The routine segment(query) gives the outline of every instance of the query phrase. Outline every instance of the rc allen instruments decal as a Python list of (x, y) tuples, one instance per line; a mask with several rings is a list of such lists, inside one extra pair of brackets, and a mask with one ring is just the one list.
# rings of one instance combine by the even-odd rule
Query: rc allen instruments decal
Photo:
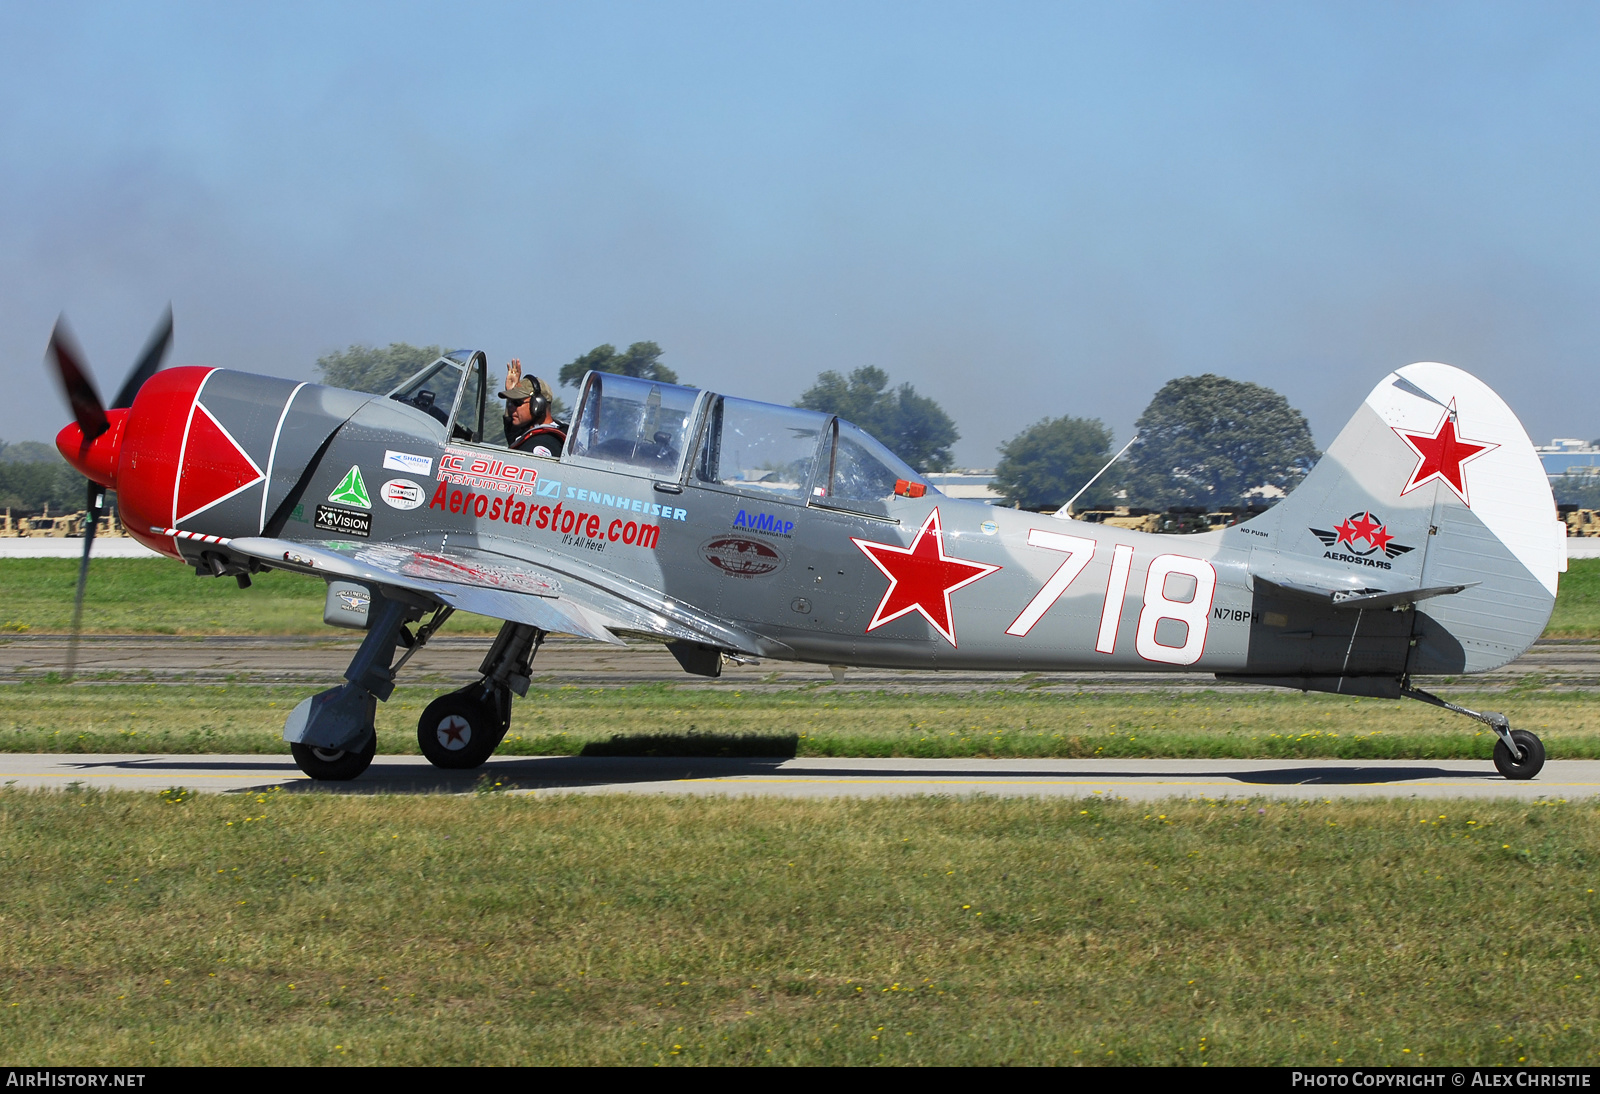
[(500, 490), (523, 496), (533, 496), (538, 474), (537, 468), (509, 463), (468, 450), (449, 447), (439, 459), (438, 481), (484, 489)]
[[(1381, 520), (1368, 511), (1353, 513), (1333, 530), (1313, 528), (1308, 529), (1330, 550), (1324, 552), (1324, 558), (1391, 570), (1391, 563), (1382, 558), (1373, 557), (1380, 552), (1388, 559), (1393, 559), (1411, 551), (1412, 547), (1396, 543)], [(1350, 553), (1341, 552), (1338, 547), (1347, 547)]]

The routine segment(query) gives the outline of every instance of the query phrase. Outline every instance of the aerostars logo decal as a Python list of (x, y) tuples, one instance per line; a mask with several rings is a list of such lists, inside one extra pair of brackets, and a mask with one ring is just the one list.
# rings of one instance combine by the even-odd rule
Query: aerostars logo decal
[(1469, 440), (1459, 435), (1456, 402), (1452, 399), (1439, 424), (1431, 435), (1391, 427), (1418, 457), (1418, 462), (1401, 492), (1402, 496), (1432, 481), (1441, 481), (1453, 491), (1464, 504), (1470, 506), (1463, 465), (1499, 447), (1496, 443)]
[(1315, 528), (1309, 529), (1325, 546), (1331, 548), (1346, 547), (1354, 557), (1328, 552), (1324, 556), (1339, 561), (1356, 562), (1388, 568), (1387, 564), (1368, 559), (1379, 552), (1391, 560), (1411, 551), (1412, 547), (1393, 542), (1395, 537), (1387, 532), (1386, 525), (1369, 511), (1361, 511), (1351, 515), (1331, 530)]
[(852, 538), (853, 542), (889, 580), (889, 585), (865, 631), (869, 632), (912, 612), (918, 612), (953, 647), (957, 646), (950, 599), (952, 593), (1002, 568), (952, 557), (944, 553), (939, 512), (935, 507), (923, 524), (909, 548)]
[(347, 474), (328, 497), (328, 502), (357, 506), (364, 509), (371, 509), (371, 501), (358, 465), (353, 465)]

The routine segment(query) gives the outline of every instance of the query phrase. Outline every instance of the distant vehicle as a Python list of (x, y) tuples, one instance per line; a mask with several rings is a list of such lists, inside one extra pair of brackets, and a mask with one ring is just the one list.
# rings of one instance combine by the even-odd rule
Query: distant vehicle
[(1383, 378), (1306, 480), (1285, 500), (1244, 522), (1182, 539), (1046, 515), (946, 497), (867, 433), (836, 416), (646, 380), (592, 372), (583, 379), (566, 448), (558, 461), (508, 451), (494, 414), (494, 378), (481, 351), (444, 356), (384, 397), (208, 367), (156, 370), (147, 351), (121, 409), (105, 410), (70, 346), (58, 336), (51, 353), (76, 415), (56, 444), (93, 483), (116, 488), (129, 535), (207, 575), (248, 578), (266, 567), (319, 575), (328, 581), (327, 620), (367, 631), (341, 685), (306, 699), (288, 718), (284, 733), (302, 770), (319, 779), (355, 778), (375, 755), (375, 704), (390, 697), (396, 671), (458, 609), (505, 620), (474, 684), (434, 701), (417, 725), (422, 752), (440, 767), (477, 767), (503, 739), (544, 635), (554, 631), (617, 643), (633, 636), (663, 641), (688, 673), (717, 677), (725, 660), (768, 658), (847, 666), (1007, 671), (1211, 671), (1219, 678), (1348, 695), (1413, 698), (1478, 718), (1496, 732), (1495, 767), (1509, 779), (1533, 778), (1545, 762), (1542, 742), (1497, 713), (1469, 711), (1415, 688), (1415, 675), (1482, 673), (1520, 656), (1545, 628), (1565, 563), (1565, 537), (1542, 466), (1514, 413), (1488, 386), (1447, 364), (1413, 364)]
[[(36, 537), (67, 538), (84, 536), (88, 511), (80, 511), (52, 516), (46, 507), (42, 515), (14, 514), (8, 507), (0, 517), (0, 537)], [(125, 535), (115, 513), (100, 514), (97, 536), (119, 537)]]
[(1575, 505), (1560, 505), (1558, 510), (1567, 528), (1567, 535), (1573, 537), (1593, 537), (1600, 536), (1600, 511), (1582, 508)]

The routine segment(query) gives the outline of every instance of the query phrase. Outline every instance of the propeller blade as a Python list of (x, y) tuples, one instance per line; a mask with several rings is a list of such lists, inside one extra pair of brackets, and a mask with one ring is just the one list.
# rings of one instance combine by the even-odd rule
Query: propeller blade
[(74, 342), (63, 315), (54, 328), (47, 353), (48, 359), (53, 362), (57, 379), (86, 440), (92, 441), (107, 431), (109, 424), (104, 406), (83, 362), (83, 355)]
[(138, 362), (130, 373), (110, 406), (114, 409), (131, 407), (140, 388), (161, 366), (170, 347), (173, 335), (173, 318), (170, 303), (163, 316), (150, 336)]
[(83, 532), (84, 545), (78, 575), (64, 677), (69, 684), (74, 676), (90, 556), (100, 516), (104, 508), (105, 488), (89, 480), (86, 500), (85, 525)]

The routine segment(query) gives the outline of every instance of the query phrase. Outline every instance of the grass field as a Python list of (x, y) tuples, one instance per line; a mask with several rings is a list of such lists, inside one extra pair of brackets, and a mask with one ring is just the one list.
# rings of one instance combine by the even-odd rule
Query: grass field
[[(1210, 692), (1055, 695), (1008, 692), (917, 695), (836, 691), (827, 686), (745, 694), (735, 690), (652, 685), (616, 688), (537, 687), (515, 705), (513, 730), (499, 750), (502, 755), (606, 754), (866, 756), (1490, 758), (1494, 739), (1483, 727), (1462, 717), (1410, 702), (1223, 689)], [(43, 682), (0, 686), (0, 752), (284, 753), (281, 727), (287, 712), (313, 689), (303, 685), (62, 684)], [(1451, 698), (1507, 711), (1515, 725), (1538, 732), (1553, 758), (1600, 758), (1600, 708), (1593, 693), (1524, 688), (1483, 696), (1451, 690)], [(437, 690), (402, 686), (378, 711), (380, 752), (415, 754), (415, 723)]]
[(1600, 970), (1596, 961), (1600, 816), (1593, 804), (1177, 802), (1154, 808), (1098, 801), (978, 800), (808, 801), (581, 797), (353, 798), (275, 793), (238, 797), (0, 791), (0, 1057), (33, 1065), (590, 1063), (953, 1064), (1573, 1064), (1600, 1063)]
[[(251, 589), (240, 591), (231, 579), (196, 578), (192, 570), (172, 561), (157, 559), (105, 559), (93, 561), (90, 594), (85, 606), (84, 627), (88, 633), (205, 634), (310, 634), (330, 631), (321, 621), (325, 584), (319, 579), (278, 571), (256, 576)], [(68, 559), (0, 559), (0, 632), (65, 633), (69, 629), (78, 562)], [(1560, 595), (1546, 634), (1551, 637), (1600, 639), (1600, 559), (1574, 560), (1561, 580)], [(460, 613), (448, 624), (449, 633), (489, 633), (498, 628), (498, 622)]]
[[(321, 622), (326, 586), (321, 579), (283, 571), (272, 571), (254, 576), (250, 590), (240, 590), (233, 579), (198, 578), (190, 567), (165, 559), (95, 559), (92, 563), (83, 621), (84, 632), (200, 635), (243, 634), (282, 635), (340, 633)], [(0, 569), (0, 632), (68, 633), (79, 562), (70, 559), (2, 559)], [(449, 623), (450, 633), (494, 633), (500, 622), (459, 612)]]

